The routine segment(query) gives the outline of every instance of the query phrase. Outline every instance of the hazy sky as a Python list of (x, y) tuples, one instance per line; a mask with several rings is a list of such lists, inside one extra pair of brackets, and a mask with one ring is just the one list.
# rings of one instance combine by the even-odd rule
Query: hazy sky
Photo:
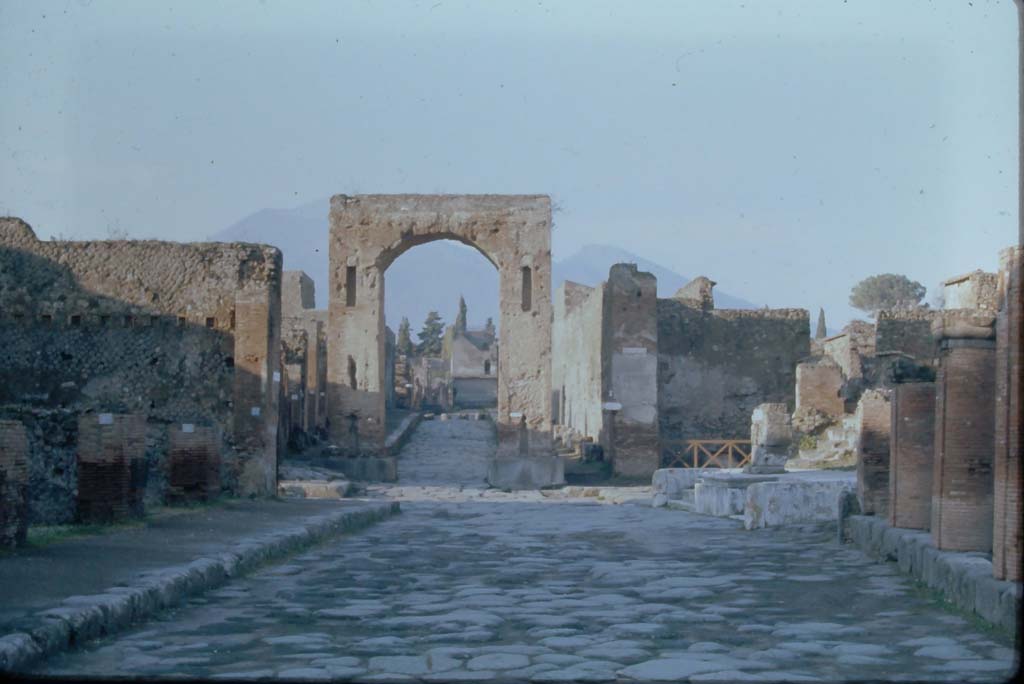
[(0, 1), (0, 211), (29, 220), (40, 236), (105, 237), (113, 229), (138, 237), (199, 240), (262, 207), (289, 207), (338, 192), (549, 193), (557, 203), (554, 255), (566, 256), (585, 243), (615, 244), (687, 275), (705, 274), (736, 295), (775, 306), (825, 307), (832, 326), (849, 319), (848, 289), (863, 276), (889, 271), (904, 273), (932, 288), (940, 279), (978, 268), (995, 269), (998, 251), (1017, 237), (1017, 19), (1012, 0), (812, 0), (588, 1), (258, 2)]

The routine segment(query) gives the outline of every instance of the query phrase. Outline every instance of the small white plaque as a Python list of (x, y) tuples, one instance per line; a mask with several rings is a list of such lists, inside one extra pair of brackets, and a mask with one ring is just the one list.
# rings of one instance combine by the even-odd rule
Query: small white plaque
[(624, 347), (621, 352), (625, 355), (647, 355), (647, 349), (643, 347)]
[(181, 427), (183, 433), (194, 433), (195, 429), (194, 424), (187, 423), (183, 423)]
[(251, 408), (251, 415), (253, 416), (257, 416), (257, 417), (261, 415), (261, 411), (260, 407), (256, 406), (255, 406)]
[(296, 394), (292, 394), (291, 396), (291, 400), (293, 401), (297, 401), (298, 399), (298, 395)]
[(606, 402), (602, 404), (603, 410), (612, 411), (617, 411), (622, 409), (622, 404), (617, 402)]
[(274, 373), (273, 371), (273, 381), (276, 382), (280, 382), (281, 378), (281, 376), (280, 372), (275, 371)]
[(109, 413), (101, 413), (98, 417), (98, 423), (101, 425), (112, 425), (114, 421), (113, 418), (113, 414)]
[(511, 412), (508, 416), (512, 419), (518, 419), (522, 418), (523, 414), (520, 412)]

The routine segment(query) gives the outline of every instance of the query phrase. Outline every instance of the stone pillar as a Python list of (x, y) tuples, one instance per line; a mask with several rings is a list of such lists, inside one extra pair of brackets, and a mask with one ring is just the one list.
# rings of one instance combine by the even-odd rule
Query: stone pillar
[(26, 539), (29, 514), (29, 498), (28, 441), (25, 427), (18, 421), (0, 420), (0, 547), (11, 547), (25, 544)]
[(144, 416), (135, 414), (90, 413), (80, 417), (78, 423), (78, 437), (76, 457), (78, 474), (76, 522), (105, 523), (144, 514), (143, 499), (146, 482), (146, 421)]
[(993, 470), (995, 418), (995, 361), (994, 316), (960, 310), (945, 311), (933, 326), (934, 335), (941, 340), (936, 399), (936, 430), (931, 532), (934, 543), (940, 550), (991, 552), (993, 537)]
[(744, 471), (752, 474), (772, 474), (785, 472), (785, 464), (790, 455), (792, 436), (789, 414), (785, 403), (765, 403), (756, 407), (752, 413), (751, 426), (751, 461)]
[(1022, 535), (1024, 472), (1022, 468), (1024, 423), (1021, 416), (1024, 411), (1024, 365), (1022, 361), (1022, 346), (1024, 342), (1024, 296), (1022, 292), (1022, 279), (1024, 275), (1024, 250), (1020, 247), (1012, 247), (1002, 251), (999, 288), (1000, 307), (996, 325), (996, 391), (993, 564), (994, 577), (998, 579), (1019, 582), (1023, 580), (1022, 565), (1023, 546)]
[(934, 382), (911, 382), (896, 385), (891, 396), (891, 422), (889, 482), (889, 524), (894, 527), (927, 530), (930, 525), (933, 472), (935, 425), (935, 397), (936, 387)]
[(609, 430), (614, 420), (614, 433), (607, 436), (614, 474), (630, 477), (650, 478), (658, 468), (661, 455), (658, 424), (658, 355), (657, 280), (652, 274), (638, 271), (635, 264), (616, 264), (611, 267), (603, 299), (602, 391), (604, 404), (615, 404), (619, 406), (604, 423)]
[(857, 458), (857, 492), (863, 514), (885, 516), (888, 514), (889, 490), (891, 412), (889, 394), (887, 390), (870, 389), (864, 392), (858, 403), (856, 413), (859, 428)]

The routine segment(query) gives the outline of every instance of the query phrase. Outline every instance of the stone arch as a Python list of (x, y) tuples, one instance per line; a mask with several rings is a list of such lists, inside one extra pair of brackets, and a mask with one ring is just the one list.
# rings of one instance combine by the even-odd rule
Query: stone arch
[[(522, 455), (523, 432), (527, 433), (527, 456), (551, 456), (551, 309), (550, 198), (545, 195), (338, 195), (331, 198), (328, 369), (330, 435), (332, 442), (344, 448), (354, 448), (346, 416), (357, 415), (358, 449), (361, 455), (387, 456), (385, 423), (384, 364), (385, 357), (384, 306), (385, 270), (405, 251), (433, 240), (451, 239), (474, 247), (498, 269), (501, 331), (498, 364), (498, 456)], [(358, 371), (352, 388), (345, 364), (346, 357), (354, 358)], [(529, 309), (524, 304), (523, 287), (528, 287)], [(524, 283), (524, 273), (530, 273), (530, 283)]]

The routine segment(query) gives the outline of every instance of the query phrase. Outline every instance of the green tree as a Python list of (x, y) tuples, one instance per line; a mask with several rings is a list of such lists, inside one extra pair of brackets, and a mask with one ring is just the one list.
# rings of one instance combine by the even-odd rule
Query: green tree
[(815, 337), (817, 339), (824, 339), (827, 335), (827, 331), (824, 312), (823, 308), (820, 308)]
[(902, 275), (887, 273), (869, 277), (861, 281), (852, 288), (849, 301), (850, 305), (868, 313), (873, 317), (881, 310), (914, 308), (919, 305), (927, 289), (921, 284)]
[(430, 311), (425, 320), (422, 328), (418, 335), (420, 341), (417, 350), (420, 354), (428, 356), (441, 356), (443, 348), (443, 337), (445, 330), (443, 322), (439, 314), (435, 311)]
[(458, 313), (454, 323), (455, 333), (465, 332), (467, 328), (467, 307), (464, 299), (460, 294), (458, 310)]
[(400, 324), (396, 341), (396, 350), (397, 354), (407, 356), (413, 354), (414, 348), (411, 338), (410, 324), (407, 317), (403, 317)]

